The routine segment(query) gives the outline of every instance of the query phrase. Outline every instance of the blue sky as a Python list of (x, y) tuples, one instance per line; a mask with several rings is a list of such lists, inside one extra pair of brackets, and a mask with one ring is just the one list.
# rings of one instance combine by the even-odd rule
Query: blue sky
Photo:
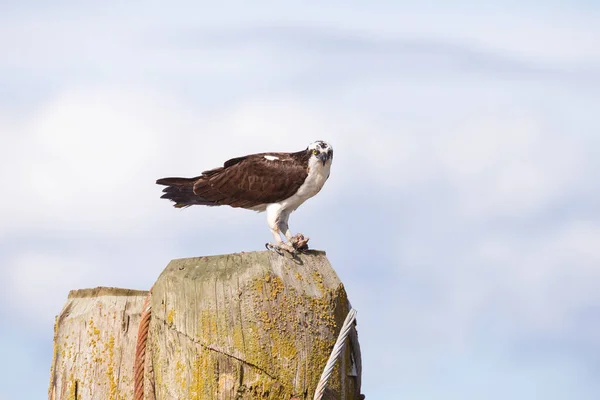
[(78, 4), (54, 2), (0, 4), (0, 179), (4, 187), (0, 212), (0, 353), (12, 361), (0, 365), (0, 400), (44, 398), (47, 389), (53, 322), (70, 289), (103, 285), (147, 289), (171, 258), (259, 250), (270, 237), (263, 214), (224, 208), (172, 209), (160, 196), (155, 178), (170, 175), (195, 175), (232, 157), (259, 151), (297, 151), (318, 138), (330, 141), (336, 151), (332, 174), (323, 191), (290, 217), (290, 227), (311, 237), (312, 247), (326, 250), (357, 311), (364, 362), (363, 393), (375, 399), (597, 399), (600, 394), (600, 190), (598, 184), (600, 133), (600, 12), (597, 2), (513, 2), (472, 6), (466, 2), (411, 3), (390, 1), (307, 3), (172, 3), (167, 7), (157, 2)]

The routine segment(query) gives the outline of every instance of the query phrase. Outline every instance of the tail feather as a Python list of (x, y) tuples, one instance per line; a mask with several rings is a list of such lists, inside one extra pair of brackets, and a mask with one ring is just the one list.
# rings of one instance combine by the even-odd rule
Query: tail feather
[(193, 205), (216, 205), (213, 201), (208, 201), (200, 196), (199, 196), (194, 193), (194, 185), (201, 177), (190, 178), (169, 177), (156, 180), (157, 184), (166, 186), (163, 190), (164, 194), (160, 197), (173, 201), (176, 208), (184, 208)]
[(190, 183), (193, 188), (193, 185), (197, 180), (201, 178), (201, 176), (193, 178), (170, 177), (159, 179), (155, 182), (160, 185), (171, 186), (179, 186), (190, 185)]

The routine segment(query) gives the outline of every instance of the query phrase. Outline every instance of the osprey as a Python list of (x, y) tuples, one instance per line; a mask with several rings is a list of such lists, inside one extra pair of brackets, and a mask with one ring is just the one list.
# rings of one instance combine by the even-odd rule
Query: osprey
[[(157, 184), (166, 186), (161, 197), (173, 201), (176, 209), (195, 205), (218, 206), (225, 205), (267, 213), (267, 222), (276, 242), (266, 244), (267, 248), (281, 253), (281, 249), (291, 252), (307, 249), (308, 238), (300, 234), (294, 236), (289, 229), (288, 220), (291, 213), (307, 200), (319, 192), (328, 178), (333, 158), (333, 148), (325, 141), (315, 141), (304, 150), (292, 153), (258, 153), (230, 159), (221, 167), (206, 171), (199, 176), (192, 178), (171, 177), (156, 180)], [(287, 243), (282, 240), (282, 234), (286, 237)]]

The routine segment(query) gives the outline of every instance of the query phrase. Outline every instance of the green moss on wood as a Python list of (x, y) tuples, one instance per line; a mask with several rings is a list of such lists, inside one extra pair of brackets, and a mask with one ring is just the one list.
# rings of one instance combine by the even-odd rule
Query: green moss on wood
[[(347, 297), (344, 289), (324, 257), (317, 255), (302, 256), (302, 265), (292, 260), (281, 260), (267, 251), (249, 254), (176, 260), (172, 261), (154, 286), (153, 305), (152, 336), (161, 353), (154, 353), (156, 380), (163, 396), (197, 399), (213, 398), (242, 399), (288, 399), (295, 395), (312, 394), (338, 334), (339, 328), (348, 311)], [(329, 386), (336, 394), (345, 390), (339, 377), (346, 372), (338, 369)]]

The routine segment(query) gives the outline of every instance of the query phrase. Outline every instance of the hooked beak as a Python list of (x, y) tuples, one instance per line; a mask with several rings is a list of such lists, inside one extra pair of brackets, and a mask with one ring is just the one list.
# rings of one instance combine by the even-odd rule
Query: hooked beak
[(320, 153), (317, 157), (323, 164), (324, 166), (329, 158), (329, 157), (327, 153)]

